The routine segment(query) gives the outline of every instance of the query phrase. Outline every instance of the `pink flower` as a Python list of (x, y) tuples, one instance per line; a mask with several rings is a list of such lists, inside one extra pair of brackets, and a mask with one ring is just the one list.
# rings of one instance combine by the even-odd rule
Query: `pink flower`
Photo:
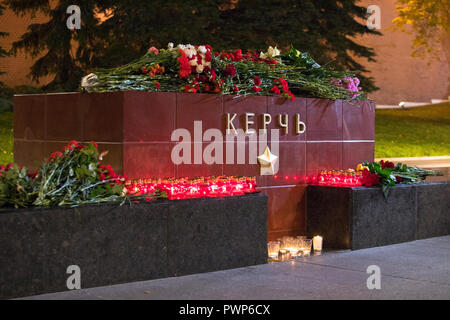
[(159, 54), (159, 50), (155, 47), (153, 46), (149, 48), (148, 51), (150, 53), (155, 53), (153, 54), (157, 55)]

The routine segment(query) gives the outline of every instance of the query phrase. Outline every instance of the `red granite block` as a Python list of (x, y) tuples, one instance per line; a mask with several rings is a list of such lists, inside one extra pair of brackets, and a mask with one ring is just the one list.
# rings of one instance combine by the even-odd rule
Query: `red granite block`
[[(300, 134), (296, 134), (296, 115), (299, 114), (300, 116), (300, 121), (306, 124), (306, 99), (295, 99), (293, 102), (285, 98), (277, 97), (268, 97), (268, 112), (271, 116), (272, 120), (268, 128), (268, 140), (271, 140), (271, 129), (279, 129), (279, 141), (305, 141), (306, 137), (306, 132)], [(288, 115), (288, 134), (285, 133), (285, 129), (281, 127), (278, 123), (278, 115)]]
[(163, 143), (123, 143), (123, 171), (130, 179), (149, 178), (155, 178), (175, 177), (175, 165), (172, 163), (171, 158), (172, 143), (165, 142)]
[(306, 171), (308, 175), (318, 174), (321, 169), (343, 169), (342, 162), (342, 154), (343, 142), (318, 142), (316, 143), (307, 143), (306, 148)]
[(124, 111), (123, 115), (124, 119), (124, 141), (137, 142), (170, 142), (172, 132), (175, 128), (176, 114), (176, 94), (165, 92), (125, 92), (124, 99)]
[(370, 161), (368, 162), (374, 161), (374, 142), (344, 142), (343, 145), (343, 169), (347, 169), (349, 168), (356, 169), (357, 164), (361, 163), (365, 161)]
[(298, 230), (306, 231), (306, 225), (305, 221), (306, 217), (306, 186), (297, 186), (295, 187), (282, 187), (268, 188), (261, 190), (269, 197), (268, 206), (268, 228), (269, 232), (278, 232), (282, 231), (286, 232)]
[(269, 229), (268, 232), (268, 241), (274, 241), (282, 239), (285, 236), (289, 236), (294, 237), (302, 235), (305, 235), (305, 230), (303, 229), (284, 230), (282, 231), (273, 231)]
[[(216, 164), (218, 163), (209, 164), (205, 163), (203, 157), (203, 153), (207, 145), (209, 145), (209, 141), (208, 143), (193, 143), (191, 149), (191, 160), (189, 165), (184, 163), (176, 165), (176, 177), (180, 178), (181, 177), (190, 177), (190, 178), (202, 176), (218, 176), (223, 175), (223, 164)], [(202, 149), (202, 153), (201, 164), (194, 164), (194, 156), (195, 148), (201, 144)], [(171, 161), (170, 157), (167, 161)]]
[(244, 130), (245, 126), (245, 113), (252, 113), (256, 116), (248, 118), (253, 121), (255, 124), (249, 125), (249, 129), (255, 129), (258, 133), (261, 126), (261, 114), (268, 112), (267, 102), (268, 96), (259, 96), (237, 97), (233, 95), (223, 95), (223, 110), (222, 123), (221, 127), (224, 133), (225, 132), (226, 126), (226, 114), (237, 114), (236, 118), (234, 119), (233, 123), (236, 129), (240, 129)]
[(14, 140), (14, 162), (18, 164), (26, 167), (31, 170), (37, 170), (42, 162), (44, 158), (44, 142), (38, 141), (22, 141)]
[(207, 94), (177, 93), (177, 105), (176, 110), (177, 114), (176, 119), (176, 128), (182, 128), (186, 129), (190, 132), (193, 140), (194, 130), (194, 121), (202, 121), (202, 130), (203, 132), (208, 129), (213, 128), (221, 130), (222, 126), (222, 118), (223, 108), (221, 95)]
[(281, 141), (279, 144), (279, 153), (277, 154), (273, 151), (274, 154), (278, 156), (279, 170), (275, 175), (266, 177), (268, 186), (293, 185), (304, 184), (306, 175), (306, 142)]
[(86, 93), (81, 95), (87, 95), (87, 100), (82, 100), (85, 102), (84, 109), (85, 111), (83, 119), (84, 125), (84, 135), (83, 140), (90, 141), (92, 140), (100, 142), (121, 142), (123, 139), (123, 114), (124, 92), (107, 92), (103, 93)]
[(375, 108), (374, 104), (370, 101), (358, 101), (351, 102), (343, 101), (343, 140), (374, 140), (375, 136)]
[[(224, 153), (223, 164), (224, 162), (223, 171), (223, 175), (236, 176), (258, 176), (260, 173), (260, 167), (258, 163), (256, 158), (260, 153), (258, 149), (257, 142), (254, 148), (255, 150), (251, 152), (250, 149), (250, 141), (244, 142), (224, 142)], [(234, 151), (233, 157), (231, 158), (231, 154), (228, 155), (232, 160), (233, 164), (226, 164), (227, 150), (227, 145), (229, 149), (231, 146)], [(244, 163), (238, 164), (238, 156), (240, 158), (244, 157)], [(253, 162), (257, 162), (252, 164), (250, 160), (250, 155), (253, 155)], [(241, 154), (240, 156), (239, 151)]]
[(46, 115), (46, 139), (49, 140), (60, 141), (83, 140), (83, 122), (84, 106), (81, 98), (82, 94), (78, 93), (67, 93), (65, 94), (48, 94), (46, 97), (47, 101), (46, 105), (47, 110)]
[(39, 140), (45, 140), (45, 125), (46, 95), (18, 95), (14, 97), (14, 139)]
[(100, 153), (108, 151), (108, 154), (104, 156), (102, 163), (103, 165), (109, 164), (113, 167), (116, 173), (121, 174), (126, 174), (124, 163), (125, 165), (124, 156), (125, 151), (123, 144), (119, 143), (98, 143), (98, 149)]
[(306, 138), (308, 141), (315, 140), (313, 141), (324, 140), (342, 140), (342, 100), (335, 100), (312, 98), (308, 98), (306, 103), (307, 105), (307, 121)]

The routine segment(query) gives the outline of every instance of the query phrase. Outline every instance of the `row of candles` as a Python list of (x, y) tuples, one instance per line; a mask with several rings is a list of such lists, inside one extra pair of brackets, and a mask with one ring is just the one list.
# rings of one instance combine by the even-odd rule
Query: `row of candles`
[(157, 189), (166, 193), (169, 199), (181, 199), (194, 198), (213, 197), (236, 196), (256, 192), (256, 177), (250, 177), (219, 176), (221, 177), (178, 178), (178, 179), (171, 178), (165, 179), (143, 179), (127, 181), (126, 186), (126, 191), (131, 194), (151, 194)]
[(350, 169), (345, 171), (343, 170), (323, 170), (316, 176), (310, 176), (307, 182), (310, 184), (329, 186), (346, 187), (351, 187), (362, 186), (362, 179), (363, 179), (361, 171), (355, 171)]
[(300, 236), (294, 237), (286, 236), (276, 241), (272, 241), (268, 243), (268, 255), (271, 259), (284, 261), (286, 260), (293, 259), (304, 256), (309, 256), (313, 248), (315, 254), (320, 254), (322, 250), (323, 238), (320, 236), (316, 236), (311, 239), (307, 239), (306, 236)]

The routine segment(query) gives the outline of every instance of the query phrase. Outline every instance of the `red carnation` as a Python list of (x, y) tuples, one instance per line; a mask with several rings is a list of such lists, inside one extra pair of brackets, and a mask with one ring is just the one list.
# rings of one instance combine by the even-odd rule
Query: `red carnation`
[(180, 53), (180, 57), (177, 58), (177, 60), (180, 64), (179, 76), (180, 78), (184, 78), (191, 74), (192, 71), (191, 68), (189, 61), (186, 55), (183, 50), (180, 49), (179, 51)]
[(262, 89), (262, 88), (257, 86), (253, 86), (252, 89), (255, 93), (257, 93), (261, 91)]
[(63, 154), (62, 153), (57, 151), (58, 152), (53, 152), (50, 156), (48, 160), (48, 162), (55, 160), (58, 158), (62, 158), (63, 156)]
[(73, 140), (69, 142), (65, 147), (65, 149), (69, 150), (73, 150), (73, 148), (78, 148), (79, 146), (77, 141)]
[(380, 162), (382, 169), (389, 168), (394, 168), (395, 166), (395, 164), (393, 162), (381, 160)]
[(240, 49), (239, 49), (235, 51), (233, 57), (233, 61), (241, 61), (243, 58), (242, 54), (242, 50)]
[(216, 73), (214, 69), (211, 69), (211, 73), (210, 71), (211, 74), (210, 81), (214, 81), (216, 78)]
[(156, 81), (155, 84), (156, 88), (159, 90), (161, 87), (160, 83)]
[(290, 101), (294, 101), (295, 100), (295, 96), (293, 95), (291, 91), (288, 91), (287, 93), (290, 100)]
[(235, 85), (237, 84), (233, 84), (233, 90), (236, 92), (240, 91), (239, 90), (239, 88)]
[(236, 74), (236, 69), (234, 65), (232, 64), (228, 64), (224, 71), (224, 74), (227, 76), (234, 77)]
[(281, 92), (279, 88), (275, 85), (274, 85), (271, 90), (271, 92), (278, 95), (282, 93)]
[(365, 186), (369, 187), (371, 186), (375, 186), (379, 184), (379, 178), (378, 174), (374, 173), (371, 173), (369, 170), (365, 169), (363, 170), (362, 181), (362, 185)]
[(402, 182), (402, 177), (396, 176), (396, 183), (399, 184)]
[(282, 85), (283, 91), (283, 92), (287, 93), (289, 90), (288, 82), (284, 79), (280, 77), (280, 78), (277, 79), (280, 84)]
[(141, 71), (142, 71), (143, 74), (147, 74), (148, 73), (148, 69), (146, 67), (142, 67)]
[(206, 62), (210, 62), (211, 60), (211, 53), (208, 49), (205, 54), (205, 60)]
[(27, 176), (32, 179), (35, 179), (37, 177), (38, 173), (38, 171), (34, 171), (34, 172), (27, 173)]
[(260, 86), (261, 84), (261, 79), (257, 76), (255, 76), (254, 79), (254, 83), (256, 86)]

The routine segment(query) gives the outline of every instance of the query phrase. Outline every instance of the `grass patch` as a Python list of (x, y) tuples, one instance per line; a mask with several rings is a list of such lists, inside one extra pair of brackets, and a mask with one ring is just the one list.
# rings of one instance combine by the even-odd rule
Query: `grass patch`
[(450, 155), (450, 102), (445, 104), (433, 105), (408, 109), (404, 110), (400, 109), (392, 109), (376, 110), (376, 121), (375, 158), (392, 157), (408, 157), (431, 156), (439, 156)]
[(7, 164), (13, 161), (13, 112), (4, 112), (0, 114), (0, 164)]

